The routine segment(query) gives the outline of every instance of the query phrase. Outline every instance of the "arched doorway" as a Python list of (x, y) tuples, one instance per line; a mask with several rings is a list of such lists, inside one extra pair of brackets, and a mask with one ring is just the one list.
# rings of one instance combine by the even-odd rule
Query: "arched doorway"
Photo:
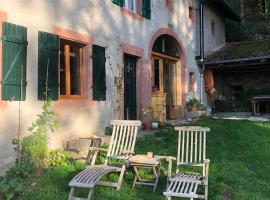
[(180, 52), (181, 52), (180, 46), (176, 39), (172, 36), (168, 34), (162, 34), (156, 38), (152, 46), (151, 58), (152, 68), (152, 97), (153, 119), (164, 123), (168, 119), (175, 119), (181, 117), (181, 107), (183, 99), (182, 98), (183, 94), (182, 79), (181, 58)]

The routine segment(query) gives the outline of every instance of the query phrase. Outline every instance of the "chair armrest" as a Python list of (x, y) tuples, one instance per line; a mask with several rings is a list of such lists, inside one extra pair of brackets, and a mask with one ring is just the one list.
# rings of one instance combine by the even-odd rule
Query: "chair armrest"
[(176, 157), (171, 156), (167, 156), (166, 159), (166, 160), (168, 163), (168, 179), (171, 178), (172, 174), (172, 164), (173, 160), (176, 160)]
[(65, 151), (73, 152), (79, 154), (83, 151), (79, 151), (78, 149), (74, 149), (70, 148), (69, 149), (65, 149)]
[(99, 147), (89, 147), (88, 151), (89, 150), (94, 151), (109, 151), (107, 149)]
[(111, 155), (113, 156), (109, 156), (106, 158), (112, 159), (125, 160), (129, 159), (128, 158), (127, 156), (121, 155)]
[(128, 155), (133, 155), (136, 154), (132, 151), (127, 150), (123, 150), (122, 149), (121, 154)]
[(101, 139), (101, 138), (95, 135), (94, 135), (90, 137), (79, 137), (79, 139), (91, 140), (96, 139)]
[(209, 159), (205, 159), (204, 162), (204, 169), (203, 173), (204, 177), (204, 185), (208, 185), (208, 180), (209, 172), (209, 168), (210, 160)]
[(205, 159), (204, 162), (205, 164), (209, 164), (210, 163), (210, 159)]

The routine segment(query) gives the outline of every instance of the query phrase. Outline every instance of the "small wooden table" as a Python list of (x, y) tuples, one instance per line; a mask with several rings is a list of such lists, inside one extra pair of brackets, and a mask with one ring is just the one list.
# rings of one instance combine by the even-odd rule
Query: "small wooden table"
[[(152, 186), (155, 188), (153, 190), (154, 192), (157, 186), (160, 174), (160, 167), (161, 161), (166, 159), (166, 156), (157, 156), (151, 157), (147, 155), (134, 155), (136, 156), (132, 156), (129, 160), (129, 165), (134, 168), (135, 174), (135, 176), (132, 189), (136, 184), (141, 185), (147, 185)], [(154, 180), (144, 179), (140, 177), (139, 173), (139, 169), (143, 169), (142, 168), (148, 169), (152, 169), (154, 177), (155, 177)]]
[(259, 95), (254, 97), (253, 97), (251, 101), (252, 105), (252, 114), (255, 115), (260, 112), (260, 103), (263, 102), (270, 102), (270, 95)]

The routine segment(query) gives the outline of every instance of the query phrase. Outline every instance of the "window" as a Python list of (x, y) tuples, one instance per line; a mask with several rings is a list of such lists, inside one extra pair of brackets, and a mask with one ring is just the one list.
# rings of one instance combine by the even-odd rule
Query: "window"
[(137, 0), (124, 0), (124, 4), (123, 7), (128, 8), (126, 9), (130, 10), (134, 12), (137, 12)]
[(214, 37), (215, 35), (215, 22), (213, 20), (211, 23), (211, 32)]
[[(124, 7), (136, 13), (140, 13), (144, 18), (149, 19), (151, 18), (151, 0), (112, 0), (112, 4), (113, 3), (121, 7)], [(141, 5), (138, 7), (137, 9), (137, 5)], [(141, 14), (140, 12), (141, 10)]]
[(83, 48), (82, 44), (69, 41), (68, 40), (60, 39), (60, 68), (59, 66), (60, 72), (60, 95), (63, 97), (82, 97), (82, 89), (83, 71), (82, 67), (83, 57)]

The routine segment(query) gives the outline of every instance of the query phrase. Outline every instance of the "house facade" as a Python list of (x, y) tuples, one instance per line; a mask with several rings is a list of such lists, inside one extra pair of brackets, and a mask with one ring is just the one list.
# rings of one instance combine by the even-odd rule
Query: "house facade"
[[(0, 45), (0, 78), (1, 82), (0, 93), (0, 151), (0, 165), (2, 169), (14, 162), (15, 154), (12, 148), (11, 141), (20, 133), (20, 137), (29, 134), (27, 130), (40, 112), (44, 101), (47, 97), (53, 100), (53, 107), (58, 115), (60, 126), (51, 136), (50, 147), (61, 147), (71, 138), (88, 136), (94, 134), (102, 135), (104, 128), (109, 125), (109, 121), (114, 118), (125, 119), (142, 119), (144, 108), (156, 107), (156, 117), (160, 120), (183, 118), (186, 99), (190, 97), (198, 97), (203, 94), (202, 99), (206, 99), (204, 92), (200, 92), (202, 83), (199, 69), (195, 57), (199, 55), (199, 0), (151, 0), (109, 0), (105, 1), (93, 0), (48, 0), (44, 1), (30, 0), (1, 0), (0, 5), (0, 35), (2, 39)], [(204, 5), (204, 31), (205, 51), (206, 55), (225, 45), (225, 18), (230, 16), (218, 2), (212, 0)]]

